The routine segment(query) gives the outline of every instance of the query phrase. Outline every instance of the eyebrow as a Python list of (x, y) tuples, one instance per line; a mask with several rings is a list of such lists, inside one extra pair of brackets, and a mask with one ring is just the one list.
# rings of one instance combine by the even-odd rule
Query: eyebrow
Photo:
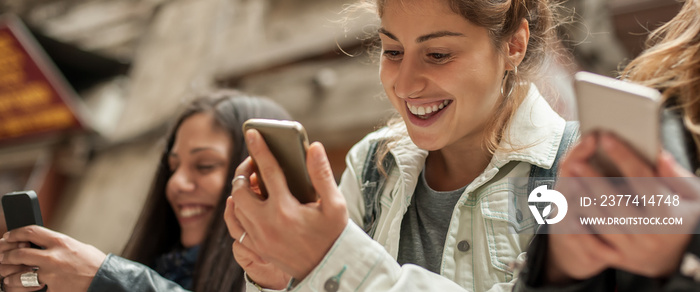
[[(461, 33), (443, 30), (444, 31), (439, 31), (428, 34), (421, 36), (416, 39), (416, 43), (420, 43), (436, 38), (452, 36), (464, 37), (465, 35)], [(385, 35), (390, 38), (396, 41), (399, 41), (397, 37), (385, 29), (383, 28), (379, 28), (378, 32)]]
[[(220, 152), (216, 149), (211, 147), (198, 147), (193, 149), (189, 152), (192, 154), (203, 151), (210, 150), (217, 152)], [(178, 155), (177, 154), (173, 152), (169, 152), (168, 156), (171, 157), (178, 157)]]

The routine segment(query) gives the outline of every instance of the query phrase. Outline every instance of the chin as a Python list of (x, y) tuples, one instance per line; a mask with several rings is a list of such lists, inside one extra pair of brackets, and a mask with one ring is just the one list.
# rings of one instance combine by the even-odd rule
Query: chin
[(429, 151), (434, 151), (442, 149), (444, 146), (440, 140), (435, 135), (425, 134), (421, 134), (415, 133), (409, 130), (409, 135), (412, 141), (418, 148)]
[(195, 246), (200, 245), (203, 241), (203, 237), (201, 238), (181, 237), (181, 244), (186, 248), (194, 247)]

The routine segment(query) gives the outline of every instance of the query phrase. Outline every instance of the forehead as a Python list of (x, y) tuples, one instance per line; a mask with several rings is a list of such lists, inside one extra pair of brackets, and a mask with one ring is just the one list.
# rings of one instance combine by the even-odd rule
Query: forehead
[(469, 38), (471, 43), (478, 42), (490, 42), (490, 38), (487, 29), (479, 26), (468, 20), (460, 14), (452, 10), (450, 6), (450, 2), (446, 0), (388, 0), (381, 18), (382, 28), (398, 38), (400, 42), (405, 44), (418, 40), (420, 37), (433, 34), (437, 32), (448, 32), (460, 34)]
[(385, 2), (384, 10), (381, 19), (382, 27), (392, 32), (400, 30), (413, 34), (421, 34), (430, 33), (440, 30), (461, 32), (466, 34), (471, 30), (479, 28), (469, 21), (460, 14), (453, 11), (450, 6), (449, 1), (445, 0), (389, 0)]
[(216, 124), (214, 117), (208, 113), (198, 113), (186, 118), (180, 125), (176, 132), (175, 141), (171, 150), (173, 152), (180, 150), (188, 151), (195, 148), (207, 147), (224, 150), (228, 149), (231, 143), (230, 135), (224, 130)]
[(436, 15), (457, 14), (451, 9), (449, 0), (385, 0), (383, 3), (383, 9), (384, 13), (391, 12), (428, 15), (432, 14)]

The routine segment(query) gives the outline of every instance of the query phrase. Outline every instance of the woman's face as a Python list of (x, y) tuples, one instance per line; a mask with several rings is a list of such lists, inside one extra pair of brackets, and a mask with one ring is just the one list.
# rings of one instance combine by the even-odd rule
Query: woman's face
[(445, 0), (388, 0), (381, 21), (380, 36), (382, 44), (382, 53), (380, 67), (380, 77), (386, 94), (403, 119), (413, 142), (422, 149), (438, 150), (455, 143), (482, 143), (483, 131), (487, 119), (491, 116), (500, 95), (500, 87), (505, 68), (503, 59), (494, 47), (486, 29), (475, 25), (450, 9)]
[(184, 247), (191, 247), (202, 243), (207, 233), (209, 224), (213, 218), (213, 213), (221, 195), (225, 184), (231, 156), (231, 140), (229, 134), (222, 129), (214, 126), (214, 119), (211, 114), (201, 113), (192, 116), (183, 121), (176, 133), (176, 137), (168, 158), (169, 168), (173, 172), (166, 185), (166, 196), (178, 220), (181, 230), (181, 241)]

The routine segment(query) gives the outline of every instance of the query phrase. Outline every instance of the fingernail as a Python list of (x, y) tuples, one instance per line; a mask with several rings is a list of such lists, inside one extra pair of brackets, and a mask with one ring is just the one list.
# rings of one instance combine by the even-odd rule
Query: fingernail
[(322, 159), (326, 157), (325, 149), (322, 144), (318, 142), (314, 142), (314, 144), (318, 144), (317, 148), (318, 147), (320, 147), (320, 151), (316, 151), (314, 154), (316, 159)]
[(3, 234), (3, 239), (8, 239), (10, 231), (9, 233), (9, 231)]
[(607, 133), (603, 133), (605, 134), (601, 135), (601, 143), (602, 147), (606, 150), (610, 150), (614, 148), (614, 143), (613, 139), (611, 135)]
[(0, 253), (0, 261), (1, 263), (4, 257), (4, 253)]
[(675, 158), (669, 153), (665, 151), (661, 151), (660, 158), (665, 162), (670, 164), (675, 162)]
[(256, 135), (254, 134), (254, 130), (249, 130), (245, 132), (246, 137), (246, 141), (247, 141), (249, 145), (254, 145), (256, 142)]

